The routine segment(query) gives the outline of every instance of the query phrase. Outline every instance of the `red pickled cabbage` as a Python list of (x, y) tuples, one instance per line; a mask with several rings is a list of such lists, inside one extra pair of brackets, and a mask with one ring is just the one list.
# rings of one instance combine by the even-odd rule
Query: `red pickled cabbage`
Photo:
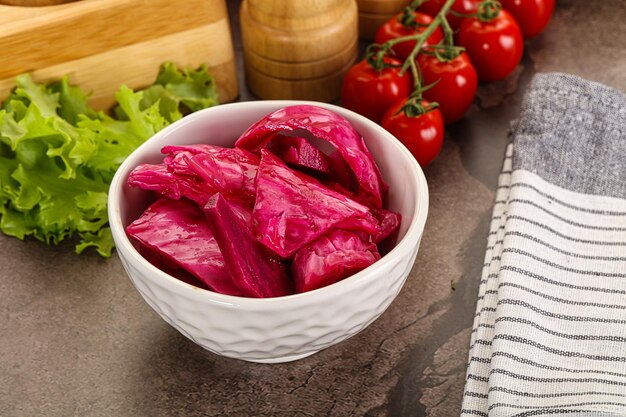
[(196, 287), (204, 289), (211, 290), (208, 286), (179, 265), (174, 263), (166, 257), (157, 252), (154, 251), (144, 245), (140, 245), (139, 252), (146, 260), (159, 269), (180, 280)]
[(189, 176), (178, 174), (171, 172), (165, 164), (141, 164), (134, 169), (129, 175), (128, 182), (130, 186), (137, 187), (146, 190), (151, 190), (156, 192), (163, 196), (175, 200), (179, 200), (182, 196), (195, 202), (201, 207), (205, 205), (214, 190), (198, 177)]
[(387, 187), (373, 158), (366, 146), (361, 136), (346, 119), (330, 111), (320, 107), (309, 105), (297, 105), (283, 108), (268, 114), (245, 131), (236, 142), (234, 146), (255, 152), (265, 147), (276, 133), (301, 129), (306, 130), (316, 137), (327, 141), (334, 146), (354, 173), (359, 187), (356, 199), (371, 207), (382, 208), (383, 196)]
[(333, 230), (333, 231), (317, 239), (297, 252), (292, 263), (292, 273), (297, 293), (306, 292), (332, 284), (349, 276), (369, 266), (381, 258), (374, 243), (364, 241), (355, 234), (342, 230)]
[(401, 215), (398, 213), (384, 209), (373, 209), (372, 212), (374, 217), (378, 220), (379, 228), (378, 233), (373, 234), (372, 238), (374, 243), (379, 243), (388, 238), (398, 231), (401, 221)]
[(293, 137), (280, 134), (276, 134), (266, 148), (290, 166), (302, 170), (308, 174), (313, 175), (321, 175), (324, 177), (331, 177), (334, 163), (333, 159), (311, 144), (307, 139), (300, 137)]
[(259, 161), (258, 157), (251, 153), (241, 149), (228, 148), (206, 145), (195, 145), (191, 146), (166, 146), (161, 151), (168, 154), (161, 165), (143, 164), (134, 169), (129, 176), (129, 184), (143, 189), (157, 191), (162, 195), (172, 199), (178, 199), (185, 197), (197, 203), (201, 208), (205, 205), (211, 195), (220, 192), (230, 200), (245, 203), (251, 207), (254, 202), (255, 189), (254, 182)]
[(254, 201), (255, 186), (254, 181), (259, 162), (259, 158), (255, 155), (242, 149), (221, 147), (209, 145), (192, 145), (188, 146), (167, 146), (162, 149), (163, 153), (169, 154), (163, 161), (174, 173), (200, 177), (206, 183), (210, 190), (209, 194), (220, 193), (232, 201), (240, 201), (252, 205)]
[(231, 201), (240, 201), (251, 206), (254, 202), (255, 196), (255, 179), (259, 163), (258, 157), (244, 150), (231, 148), (231, 149), (222, 148), (219, 152), (206, 153), (195, 155), (188, 160), (189, 165), (192, 170), (204, 180), (212, 186), (215, 191), (221, 194)]
[[(165, 195), (146, 210), (144, 214), (127, 228), (128, 234), (141, 243), (140, 252), (156, 266), (186, 282), (224, 294), (252, 297), (278, 297), (298, 292), (309, 291), (332, 284), (365, 268), (377, 261), (399, 228), (400, 214), (381, 208), (387, 187), (362, 138), (344, 118), (322, 108), (305, 105), (288, 107), (269, 114), (252, 126), (237, 140), (235, 148), (224, 148), (212, 145), (166, 146), (161, 151), (166, 154), (163, 165), (139, 165), (129, 176), (128, 184)], [(318, 148), (319, 138), (331, 144)]]
[(166, 154), (163, 163), (173, 172), (180, 174), (192, 175), (194, 174), (190, 172), (187, 160), (195, 155), (203, 153), (208, 153), (216, 149), (224, 149), (212, 145), (204, 144), (194, 144), (196, 145), (180, 146), (166, 146), (161, 149), (161, 153)]
[(292, 283), (287, 274), (284, 266), (277, 257), (269, 252), (265, 247), (255, 240), (248, 226), (242, 222), (229, 202), (218, 193), (211, 197), (204, 210), (209, 226), (213, 232), (234, 281), (245, 296), (254, 297), (275, 297), (287, 295), (293, 293)]
[(242, 295), (242, 291), (236, 286), (224, 262), (224, 258), (201, 210), (193, 203), (183, 200), (173, 200), (161, 198), (147, 208), (143, 214), (126, 228), (127, 233), (142, 244), (168, 261), (175, 264), (189, 272), (211, 289), (222, 294), (235, 295)]
[(371, 215), (368, 208), (335, 191), (331, 190), (305, 174), (291, 170), (279, 159), (267, 150), (263, 149), (256, 181), (256, 200), (252, 215), (257, 239), (266, 246), (283, 258), (288, 258), (303, 246), (341, 224), (344, 227), (360, 229), (366, 228), (370, 232), (378, 230), (376, 219)]

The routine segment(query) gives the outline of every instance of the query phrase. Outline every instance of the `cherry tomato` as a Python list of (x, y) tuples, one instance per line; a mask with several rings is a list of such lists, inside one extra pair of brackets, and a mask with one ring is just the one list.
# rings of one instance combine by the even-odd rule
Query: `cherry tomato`
[[(342, 105), (380, 124), (380, 122), (386, 110), (399, 99), (408, 97), (413, 89), (411, 77), (406, 73), (399, 75), (400, 68), (386, 68), (379, 72), (371, 67), (365, 59), (350, 68), (344, 78), (342, 88)], [(401, 63), (393, 58), (386, 58), (386, 63), (398, 65)]]
[(478, 82), (477, 73), (466, 53), (462, 53), (451, 61), (439, 61), (435, 56), (419, 54), (418, 61), (423, 76), (424, 86), (437, 82), (437, 84), (423, 93), (424, 98), (432, 102), (437, 102), (445, 123), (452, 123), (462, 118), (471, 105), (475, 96)]
[[(468, 15), (476, 12), (481, 1), (482, 0), (456, 0), (450, 9), (455, 12)], [(420, 6), (419, 10), (429, 15), (434, 16), (441, 10), (446, 0), (428, 0)], [(447, 19), (451, 27), (455, 30), (459, 28), (463, 19), (462, 17), (456, 16), (447, 13)]]
[(542, 32), (545, 28), (550, 20), (554, 10), (555, 4), (555, 0), (500, 0), (502, 5), (516, 20), (520, 26), (524, 38), (530, 38)]
[(483, 81), (495, 81), (503, 79), (513, 72), (521, 60), (523, 52), (523, 40), (520, 28), (514, 18), (505, 10), (501, 10), (497, 17), (487, 22), (483, 22), (476, 18), (468, 18), (463, 21), (458, 33), (458, 44), (466, 48), (466, 52), (469, 56), (477, 72), (479, 79)]
[[(399, 37), (414, 35), (425, 31), (426, 26), (418, 26), (414, 29), (408, 28), (402, 25), (402, 23), (398, 20), (401, 14), (395, 16), (382, 25), (378, 30), (375, 37), (375, 42), (380, 44)], [(416, 45), (416, 41), (408, 41), (396, 44), (392, 49), (399, 60), (404, 61), (414, 49)], [(423, 46), (434, 45), (443, 39), (443, 32), (439, 26), (425, 42)], [(430, 16), (419, 12), (415, 12), (415, 22), (421, 25), (429, 25), (434, 19)]]
[[(442, 116), (438, 108), (416, 117), (410, 117), (406, 116), (402, 109), (406, 102), (406, 98), (393, 104), (383, 117), (382, 126), (404, 144), (423, 168), (433, 161), (440, 151), (443, 143), (444, 133), (444, 124)], [(430, 103), (424, 100), (421, 103), (425, 106)]]

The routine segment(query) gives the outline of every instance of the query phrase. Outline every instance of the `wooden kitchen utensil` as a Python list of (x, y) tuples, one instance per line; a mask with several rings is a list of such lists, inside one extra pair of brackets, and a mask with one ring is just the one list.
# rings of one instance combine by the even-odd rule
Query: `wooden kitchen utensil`
[(292, 80), (313, 79), (336, 73), (337, 68), (342, 68), (354, 62), (358, 47), (358, 42), (355, 38), (344, 50), (332, 55), (327, 58), (314, 61), (313, 65), (311, 61), (297, 62), (286, 62), (273, 60), (266, 58), (247, 48), (244, 49), (244, 59), (249, 64), (248, 66), (272, 77), (282, 79)]
[(59, 4), (68, 3), (77, 0), (0, 0), (0, 4), (4, 4), (9, 5), (30, 7), (31, 6), (44, 6), (55, 5)]
[(349, 63), (339, 70), (325, 76), (309, 79), (283, 79), (269, 76), (249, 65), (245, 66), (245, 73), (247, 82), (254, 94), (265, 99), (290, 99), (309, 100), (329, 102), (337, 99), (340, 94), (343, 78), (345, 74), (351, 66), (357, 56), (358, 51), (355, 51)]
[(357, 9), (355, 0), (243, 0), (240, 9), (240, 17), (244, 55), (246, 81), (251, 91), (260, 98), (271, 99), (304, 99), (322, 101), (333, 101), (339, 97), (344, 74), (356, 59), (358, 52), (358, 32)]
[(171, 61), (181, 67), (197, 67), (205, 63), (216, 80), (221, 102), (232, 101), (239, 95), (232, 42), (225, 0), (152, 0), (148, 1), (110, 0), (83, 0), (70, 3), (43, 7), (24, 7), (0, 5), (0, 79), (0, 101), (14, 85), (15, 75), (29, 71), (35, 80), (45, 83), (69, 74), (71, 82), (93, 92), (89, 103), (102, 110), (114, 103), (114, 94), (123, 83), (132, 88), (140, 88), (151, 84), (155, 79), (161, 63)]
[(379, 27), (398, 13), (411, 2), (408, 0), (357, 0), (359, 12), (359, 37), (364, 40), (370, 41), (374, 40), (375, 35)]

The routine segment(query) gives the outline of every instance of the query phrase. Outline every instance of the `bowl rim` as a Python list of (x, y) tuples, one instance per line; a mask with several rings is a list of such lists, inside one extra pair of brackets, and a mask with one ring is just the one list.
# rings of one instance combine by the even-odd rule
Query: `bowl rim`
[[(258, 100), (223, 104), (197, 111), (180, 119), (161, 130), (144, 142), (127, 157), (117, 170), (111, 182), (108, 197), (108, 208), (109, 224), (119, 257), (122, 258), (121, 251), (140, 264), (147, 273), (145, 275), (158, 285), (165, 286), (170, 290), (187, 297), (199, 298), (203, 301), (240, 307), (254, 307), (258, 309), (269, 308), (277, 304), (300, 302), (304, 299), (311, 301), (328, 300), (332, 293), (341, 293), (347, 291), (355, 281), (374, 279), (376, 272), (383, 269), (398, 255), (411, 250), (421, 238), (427, 218), (429, 205), (429, 195), (427, 182), (422, 169), (407, 148), (390, 133), (379, 125), (363, 116), (352, 111), (329, 103), (301, 100)], [(417, 183), (416, 205), (413, 214), (413, 219), (404, 236), (391, 250), (372, 265), (340, 281), (315, 290), (278, 297), (266, 298), (256, 298), (227, 295), (196, 287), (180, 280), (168, 274), (147, 261), (136, 249), (128, 236), (122, 223), (119, 208), (121, 192), (130, 171), (138, 165), (137, 159), (145, 158), (144, 152), (150, 143), (169, 135), (183, 126), (192, 123), (208, 114), (222, 112), (232, 108), (267, 108), (266, 114), (283, 107), (294, 105), (310, 105), (322, 107), (332, 111), (347, 119), (356, 119), (371, 126), (377, 133), (386, 137), (391, 145), (407, 159)], [(127, 270), (127, 275), (134, 281)]]

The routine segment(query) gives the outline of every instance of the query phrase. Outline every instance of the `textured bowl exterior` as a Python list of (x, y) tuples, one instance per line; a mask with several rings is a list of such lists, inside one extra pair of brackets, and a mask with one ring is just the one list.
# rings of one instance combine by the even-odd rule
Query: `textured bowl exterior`
[(197, 344), (214, 353), (234, 358), (258, 362), (285, 361), (307, 356), (351, 337), (369, 325), (385, 311), (399, 292), (413, 264), (417, 249), (407, 258), (396, 258), (382, 269), (376, 284), (359, 282), (352, 286), (349, 293), (335, 293), (323, 303), (307, 302), (305, 297), (277, 305), (269, 311), (261, 311), (236, 305), (222, 305), (213, 303), (210, 299), (191, 297), (186, 293), (175, 293), (158, 281), (150, 280), (150, 272), (132, 265), (122, 258), (124, 266), (134, 285), (149, 305), (168, 323)]
[[(399, 293), (415, 261), (426, 219), (428, 192), (423, 174), (408, 152), (384, 130), (370, 121), (344, 109), (320, 103), (311, 103), (329, 108), (349, 119), (362, 134), (380, 166), (386, 181), (398, 191), (390, 197), (390, 207), (403, 213), (403, 224), (398, 245), (372, 266), (336, 284), (306, 293), (270, 299), (255, 299), (227, 296), (196, 288), (165, 274), (141, 257), (124, 232), (124, 227), (148, 205), (146, 193), (128, 189), (126, 182), (128, 174), (138, 163), (161, 161), (160, 148), (166, 144), (212, 143), (230, 147), (239, 133), (268, 112), (295, 103), (275, 100), (225, 105), (193, 114), (156, 135), (129, 157), (118, 171), (112, 183), (109, 198), (109, 219), (120, 259), (134, 286), (150, 306), (167, 322), (195, 343), (216, 354), (254, 362), (282, 362), (299, 359), (347, 339), (365, 328), (381, 315)], [(241, 121), (226, 117), (228, 109)], [(209, 139), (205, 138), (207, 129), (214, 133), (221, 126)], [(372, 139), (381, 135), (389, 135), (382, 140)], [(216, 125), (203, 125), (208, 120)]]

